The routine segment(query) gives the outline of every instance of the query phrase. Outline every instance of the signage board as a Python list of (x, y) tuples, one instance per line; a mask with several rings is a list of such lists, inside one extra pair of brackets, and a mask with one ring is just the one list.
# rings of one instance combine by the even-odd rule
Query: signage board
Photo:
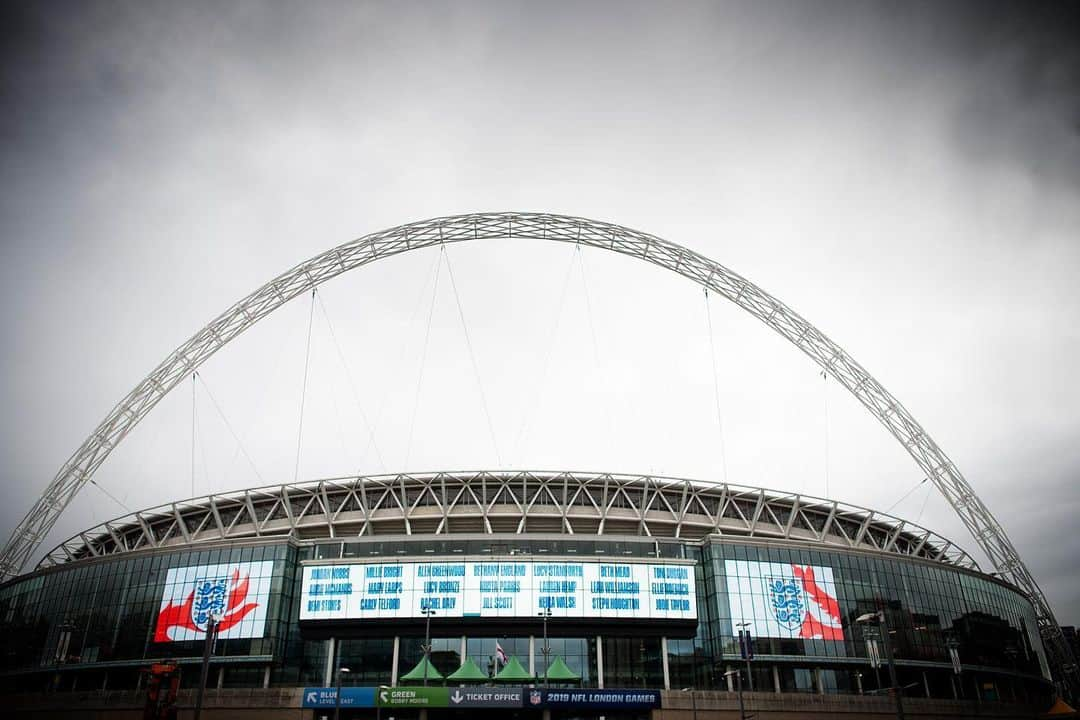
[(551, 709), (588, 709), (637, 710), (659, 708), (661, 703), (661, 694), (659, 690), (637, 689), (581, 689), (569, 690), (531, 689), (527, 692), (526, 706)]
[(445, 687), (408, 687), (392, 686), (392, 687), (379, 687), (376, 694), (376, 706), (386, 708), (417, 707), (447, 707), (449, 703), (449, 689)]
[(448, 699), (450, 707), (499, 708), (521, 708), (523, 700), (523, 689), (519, 687), (461, 687), (450, 689)]
[(613, 618), (697, 620), (695, 571), (692, 565), (590, 561), (527, 561), (479, 562), (446, 560), (429, 562), (398, 562), (304, 565), (299, 620), (387, 619), (422, 618), (424, 609), (431, 608), (439, 617), (532, 618), (548, 608), (554, 618)]
[(733, 626), (748, 622), (751, 635), (757, 637), (844, 640), (833, 567), (752, 561), (726, 560), (725, 565), (730, 614)]
[[(363, 707), (368, 708), (375, 706), (375, 687), (342, 687), (340, 707), (347, 708)], [(337, 687), (305, 687), (303, 694), (303, 708), (333, 708), (336, 703)]]
[(218, 638), (263, 638), (274, 561), (260, 561), (180, 567), (168, 570), (155, 627), (154, 642), (160, 643), (204, 639), (211, 614), (217, 618)]

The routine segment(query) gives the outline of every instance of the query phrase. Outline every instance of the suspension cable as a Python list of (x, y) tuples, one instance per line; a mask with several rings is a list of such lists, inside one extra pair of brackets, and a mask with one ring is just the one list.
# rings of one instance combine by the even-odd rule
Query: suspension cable
[(917, 523), (921, 522), (921, 519), (925, 510), (929, 499), (932, 493), (933, 487), (928, 484), (926, 493), (918, 515), (915, 521)]
[(298, 481), (302, 443), (302, 435), (304, 418), (304, 414), (310, 357), (313, 318), (315, 305), (315, 291), (313, 288), (309, 318), (302, 389), (300, 405), (297, 441), (296, 460), (294, 472), (294, 482)]
[(458, 312), (477, 385), (492, 445), (495, 453), (497, 466), (501, 467), (502, 463), (492, 419), (481, 379), (481, 375), (473, 348), (460, 296), (458, 291), (449, 256), (443, 243), (441, 250), (447, 269), (450, 282), (454, 295)]
[(436, 270), (424, 339), (422, 347), (420, 364), (414, 396), (414, 400), (410, 419), (405, 458), (404, 471), (408, 471), (416, 421), (424, 372), (426, 365), (426, 358), (429, 342), (433, 316), (436, 302), (443, 255), (440, 254)]
[(369, 442), (373, 448), (380, 467), (385, 473), (386, 466), (376, 440), (375, 430), (370, 422), (361, 402), (358, 390), (344, 353), (338, 340), (328, 313), (322, 293), (316, 291), (316, 295), (320, 309), (326, 322), (331, 338), (349, 383), (357, 409), (368, 433)]
[(920, 486), (928, 481), (929, 478), (924, 477), (924, 478), (916, 483), (902, 496), (885, 511), (885, 514), (891, 514), (892, 510), (894, 509), (908, 497)]
[(549, 340), (546, 344), (544, 357), (542, 363), (539, 381), (533, 385), (532, 401), (525, 406), (521, 425), (513, 447), (513, 458), (520, 460), (519, 453), (524, 436), (531, 423), (533, 412), (542, 397), (541, 393), (546, 382), (548, 368), (553, 348), (558, 335), (563, 308), (575, 258), (571, 256), (565, 273), (557, 305), (554, 323)]
[[(397, 350), (393, 367), (398, 368), (403, 366), (409, 344), (408, 339), (417, 320), (421, 315), (427, 295), (428, 286), (434, 279), (438, 271), (438, 266), (441, 262), (441, 254), (435, 253), (432, 261), (424, 277), (424, 281), (419, 285), (415, 300), (407, 323), (403, 324), (402, 340)], [(378, 402), (372, 432), (376, 433), (380, 426), (391, 396), (391, 385), (384, 383), (381, 395)], [(365, 456), (372, 447), (370, 439), (364, 451)]]
[(829, 499), (829, 474), (830, 448), (828, 402), (828, 375), (824, 370), (820, 372), (823, 380), (824, 434), (824, 497)]
[(127, 513), (132, 514), (134, 511), (130, 509), (127, 505), (117, 498), (102, 486), (95, 480), (91, 478), (89, 482), (115, 503), (124, 509)]
[(712, 364), (711, 368), (714, 387), (714, 396), (718, 427), (719, 442), (721, 454), (722, 481), (726, 484), (728, 479), (726, 461), (726, 448), (724, 439), (723, 422), (717, 366), (717, 360), (708, 290), (707, 286), (704, 290), (704, 300), (706, 312), (707, 327), (709, 339), (710, 353)]
[(242, 441), (230, 423), (202, 375), (197, 370), (194, 374), (202, 385), (213, 406), (229, 432), (237, 443), (238, 450), (245, 458), (261, 484), (265, 483), (256, 465), (244, 446)]
[(190, 497), (195, 497), (195, 463), (196, 449), (195, 445), (196, 441), (196, 378), (194, 371), (192, 374), (192, 401), (191, 424), (191, 462)]
[(592, 308), (585, 271), (583, 257), (580, 244), (575, 245), (576, 255), (578, 262), (579, 273), (581, 278), (586, 309), (586, 314), (591, 335), (594, 354), (594, 361), (599, 365), (599, 354), (596, 329), (595, 327)]

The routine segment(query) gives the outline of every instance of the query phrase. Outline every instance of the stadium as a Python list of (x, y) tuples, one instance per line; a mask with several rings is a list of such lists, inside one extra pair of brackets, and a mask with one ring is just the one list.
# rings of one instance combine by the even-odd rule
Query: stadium
[[(4, 547), (0, 591), (0, 682), (12, 712), (24, 717), (192, 717), (420, 717), (451, 716), (707, 718), (825, 716), (1029, 717), (1069, 690), (1075, 666), (1042, 592), (997, 522), (953, 464), (902, 405), (845, 352), (780, 301), (724, 267), (671, 242), (611, 224), (554, 215), (503, 213), (438, 218), (369, 235), (302, 263), (237, 303), (173, 353), (126, 396), (63, 467)], [(346, 270), (399, 252), (466, 240), (512, 236), (585, 244), (637, 257), (686, 276), (751, 312), (839, 380), (900, 441), (964, 522), (994, 569), (985, 569), (959, 545), (919, 525), (870, 509), (784, 491), (658, 476), (565, 471), (455, 471), (329, 478), (165, 502), (82, 531), (27, 565), (64, 508), (131, 428), (200, 363), (272, 310)]]

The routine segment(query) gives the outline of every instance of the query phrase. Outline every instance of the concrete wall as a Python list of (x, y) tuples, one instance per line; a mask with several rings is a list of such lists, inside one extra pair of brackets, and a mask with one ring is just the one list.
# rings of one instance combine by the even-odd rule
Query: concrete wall
[[(895, 699), (886, 696), (747, 693), (743, 694), (746, 712), (761, 720), (795, 720), (808, 717), (837, 718), (844, 720), (896, 720)], [(1030, 719), (1038, 716), (1038, 708), (1017, 705), (917, 698), (904, 698), (905, 718), (940, 718), (955, 719), (972, 718), (1008, 720)], [(696, 692), (669, 691), (663, 693), (662, 709), (653, 712), (652, 720), (738, 720), (738, 697), (736, 693), (700, 691)]]

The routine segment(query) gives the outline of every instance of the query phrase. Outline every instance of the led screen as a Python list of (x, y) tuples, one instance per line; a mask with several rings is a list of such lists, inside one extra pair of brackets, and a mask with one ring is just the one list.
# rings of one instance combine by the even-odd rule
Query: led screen
[(748, 623), (752, 636), (759, 637), (844, 640), (840, 610), (832, 567), (751, 561), (727, 560), (725, 566), (730, 612), (734, 628), (740, 623)]
[(303, 568), (300, 620), (406, 618), (423, 617), (422, 609), (430, 607), (441, 617), (534, 617), (548, 607), (553, 617), (604, 618), (638, 618), (696, 620), (695, 572), (691, 565), (588, 562), (527, 562), (415, 562), (360, 564), (308, 565)]
[(172, 568), (168, 571), (155, 628), (154, 642), (165, 642), (204, 639), (211, 613), (217, 618), (219, 638), (258, 638), (263, 636), (274, 561), (260, 561)]

